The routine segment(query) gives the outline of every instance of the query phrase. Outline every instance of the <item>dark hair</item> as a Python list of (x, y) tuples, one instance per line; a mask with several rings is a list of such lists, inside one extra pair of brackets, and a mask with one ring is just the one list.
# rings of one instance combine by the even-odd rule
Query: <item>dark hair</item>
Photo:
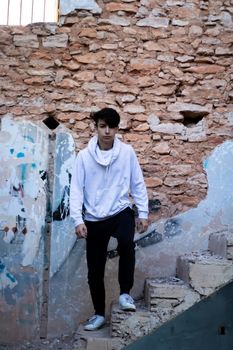
[(91, 117), (94, 121), (97, 126), (98, 122), (100, 119), (104, 121), (110, 128), (114, 128), (118, 126), (120, 122), (120, 117), (117, 111), (112, 108), (109, 108), (107, 107), (102, 109), (97, 112), (91, 113)]

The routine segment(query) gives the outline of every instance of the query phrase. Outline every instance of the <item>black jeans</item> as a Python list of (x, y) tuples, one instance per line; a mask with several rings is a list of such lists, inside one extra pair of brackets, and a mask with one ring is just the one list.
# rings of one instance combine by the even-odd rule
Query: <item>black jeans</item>
[(104, 274), (106, 262), (108, 244), (111, 236), (116, 238), (118, 242), (117, 250), (119, 255), (118, 279), (120, 288), (120, 293), (128, 293), (133, 286), (134, 280), (135, 258), (135, 245), (134, 240), (135, 222), (134, 213), (132, 209), (128, 207), (121, 212), (114, 216), (105, 220), (96, 222), (88, 221), (85, 222), (88, 233), (86, 241), (86, 250), (88, 273), (88, 281), (93, 304), (96, 314), (105, 316), (105, 297)]

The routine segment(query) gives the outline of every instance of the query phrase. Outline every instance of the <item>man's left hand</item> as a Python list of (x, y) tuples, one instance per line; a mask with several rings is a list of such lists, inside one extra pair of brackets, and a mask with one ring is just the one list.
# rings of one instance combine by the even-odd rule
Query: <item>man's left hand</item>
[(138, 218), (136, 221), (136, 227), (138, 232), (141, 233), (145, 232), (147, 230), (148, 226), (148, 220), (146, 219), (142, 219)]

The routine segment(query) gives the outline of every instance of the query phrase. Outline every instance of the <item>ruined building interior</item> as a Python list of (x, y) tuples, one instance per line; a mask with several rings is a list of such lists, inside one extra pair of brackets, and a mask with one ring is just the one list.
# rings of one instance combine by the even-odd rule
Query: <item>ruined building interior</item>
[[(159, 330), (162, 325), (201, 303), (232, 282), (233, 278), (233, 107), (233, 0), (69, 0), (51, 1), (51, 17), (47, 16), (46, 1), (41, 15), (31, 8), (31, 22), (23, 23), (23, 0), (18, 1), (21, 7), (18, 23), (11, 23), (10, 0), (5, 1), (7, 11), (4, 17), (2, 7), (0, 19), (7, 18), (0, 26), (0, 293), (0, 349), (27, 349), (25, 343), (40, 342), (41, 346), (57, 349), (65, 334), (70, 336), (70, 349), (141, 349), (136, 341)], [(73, 223), (69, 216), (69, 193), (72, 167), (77, 152), (83, 148), (95, 131), (89, 114), (106, 106), (114, 108), (122, 115), (118, 137), (135, 148), (143, 173), (149, 196), (150, 226), (143, 235), (135, 234), (136, 252), (135, 283), (132, 294), (138, 303), (138, 312), (126, 315), (117, 309), (115, 302), (119, 293), (116, 272), (118, 258), (114, 238), (109, 243), (105, 280), (107, 293), (109, 325), (101, 336), (84, 335), (79, 326), (93, 312), (86, 277), (85, 241), (76, 239)], [(233, 334), (233, 319), (227, 326), (221, 325), (216, 334)], [(230, 347), (218, 347), (219, 350), (230, 350)], [(69, 349), (67, 344), (60, 348)], [(161, 346), (160, 350), (169, 349)]]

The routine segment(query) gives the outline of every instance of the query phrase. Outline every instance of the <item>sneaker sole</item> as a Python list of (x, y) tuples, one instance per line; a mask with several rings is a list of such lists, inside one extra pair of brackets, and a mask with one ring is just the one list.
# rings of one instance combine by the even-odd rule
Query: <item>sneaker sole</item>
[(124, 307), (126, 308), (121, 307), (119, 308), (123, 311), (131, 311), (135, 312), (136, 310), (136, 308)]
[(103, 324), (98, 327), (90, 329), (86, 329), (85, 326), (83, 327), (84, 331), (95, 331), (99, 330), (105, 326), (105, 323)]

